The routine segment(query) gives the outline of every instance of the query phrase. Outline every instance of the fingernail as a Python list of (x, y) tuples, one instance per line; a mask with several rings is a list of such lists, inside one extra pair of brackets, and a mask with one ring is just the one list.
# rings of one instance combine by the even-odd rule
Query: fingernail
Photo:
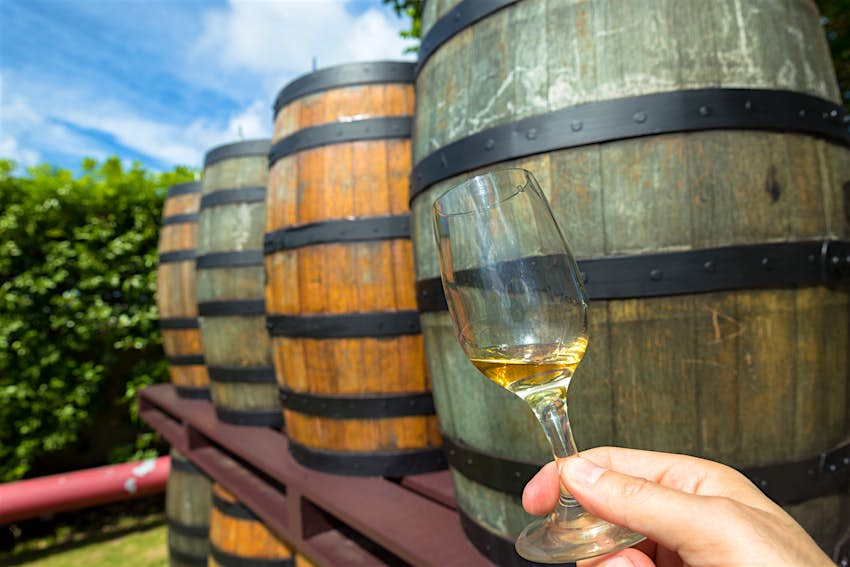
[(605, 471), (605, 469), (596, 465), (590, 461), (579, 457), (574, 457), (565, 460), (563, 473), (571, 480), (579, 485), (588, 486), (594, 485)]

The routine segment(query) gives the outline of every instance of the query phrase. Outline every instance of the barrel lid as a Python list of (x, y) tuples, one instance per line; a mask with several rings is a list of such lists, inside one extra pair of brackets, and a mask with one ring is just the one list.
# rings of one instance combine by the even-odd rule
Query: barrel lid
[(254, 140), (248, 140), (217, 146), (206, 153), (204, 164), (205, 168), (219, 161), (227, 159), (249, 156), (260, 155), (267, 156), (271, 145), (271, 139), (256, 139)]
[(281, 108), (296, 99), (318, 92), (346, 86), (375, 83), (414, 83), (415, 63), (400, 61), (373, 61), (371, 62), (349, 63), (330, 67), (303, 75), (290, 82), (279, 92), (274, 105), (275, 116)]
[(201, 192), (201, 183), (193, 181), (194, 182), (189, 182), (172, 185), (167, 192), (167, 197), (173, 197), (181, 195)]

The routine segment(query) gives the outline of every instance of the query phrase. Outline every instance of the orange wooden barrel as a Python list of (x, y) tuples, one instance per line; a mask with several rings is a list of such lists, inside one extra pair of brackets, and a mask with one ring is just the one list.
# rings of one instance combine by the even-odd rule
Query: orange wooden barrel
[(377, 62), (337, 66), (306, 75), (287, 85), (278, 95), (267, 195), (267, 216), (265, 242), (267, 320), (291, 453), (303, 466), (338, 474), (400, 476), (445, 467), (424, 357), (416, 304), (406, 189), (410, 166), (410, 125), (413, 108), (412, 63)]
[(197, 181), (170, 186), (165, 200), (159, 244), (159, 264), (157, 274), (157, 302), (164, 348), (169, 364), (169, 374), (179, 396), (191, 398), (209, 398), (209, 377), (204, 361), (198, 319), (198, 311), (195, 287), (195, 257), (198, 229), (198, 215), (201, 186)]
[(295, 563), (292, 548), (272, 533), (254, 513), (242, 504), (219, 483), (213, 485), (209, 533), (210, 547), (208, 567), (292, 567)]

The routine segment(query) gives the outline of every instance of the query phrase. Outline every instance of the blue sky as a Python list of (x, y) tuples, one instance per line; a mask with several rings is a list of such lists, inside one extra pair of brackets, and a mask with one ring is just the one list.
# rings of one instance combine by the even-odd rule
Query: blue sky
[(200, 167), (206, 149), (238, 139), (270, 136), (272, 123), (271, 105), (278, 90), (291, 79), (310, 71), (315, 56), (319, 68), (348, 61), (411, 58), (401, 53), (410, 43), (397, 35), (407, 24), (379, 0), (0, 0), (0, 157), (15, 159), (22, 167), (46, 162), (76, 170), (82, 157), (102, 158), (114, 154), (161, 171), (178, 164)]

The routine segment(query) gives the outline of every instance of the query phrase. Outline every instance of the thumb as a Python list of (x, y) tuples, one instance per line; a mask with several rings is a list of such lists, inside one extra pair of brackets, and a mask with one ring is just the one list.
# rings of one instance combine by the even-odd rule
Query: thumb
[(724, 538), (721, 530), (729, 525), (729, 509), (724, 504), (726, 499), (685, 493), (639, 477), (634, 477), (601, 467), (587, 459), (572, 456), (564, 461), (561, 470), (561, 480), (574, 498), (589, 512), (612, 523), (626, 527), (651, 539), (665, 547), (677, 551), (697, 540), (701, 544), (723, 543)]

